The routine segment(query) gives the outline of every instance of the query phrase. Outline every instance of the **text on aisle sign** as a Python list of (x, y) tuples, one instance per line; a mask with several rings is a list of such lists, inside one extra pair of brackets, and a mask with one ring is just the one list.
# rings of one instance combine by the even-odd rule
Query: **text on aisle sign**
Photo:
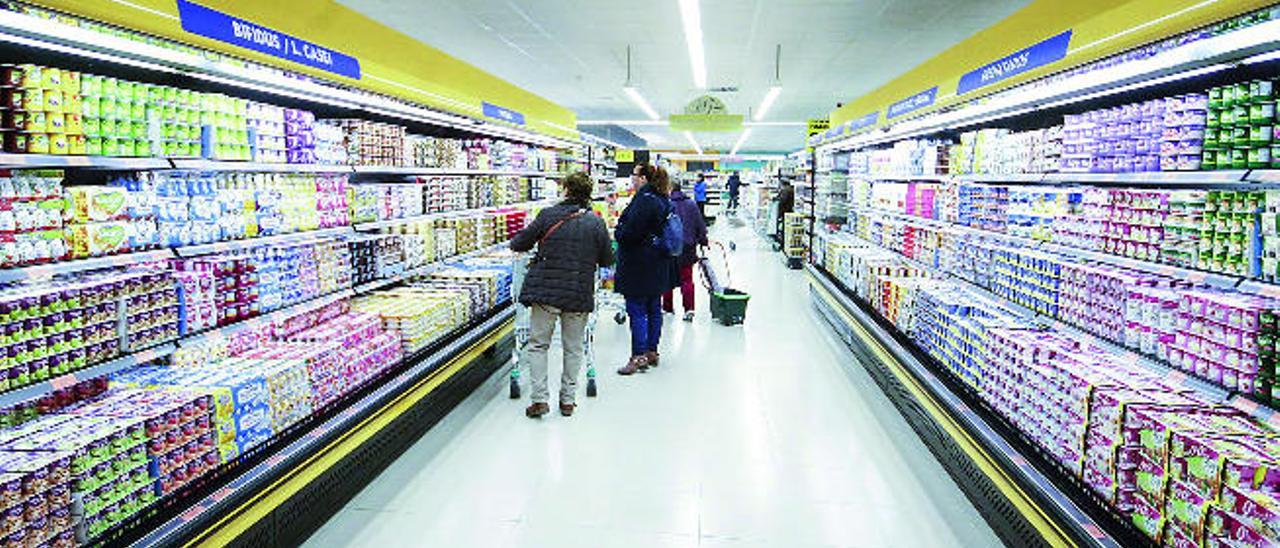
[(1073, 31), (1069, 30), (1060, 34), (1040, 42), (967, 73), (960, 79), (956, 95), (962, 95), (980, 88), (1066, 58)]
[(874, 126), (879, 120), (879, 112), (876, 111), (848, 122), (849, 132), (856, 132)]
[(909, 113), (932, 105), (936, 99), (938, 87), (934, 87), (916, 94), (912, 96), (894, 103), (889, 106), (887, 113), (887, 117), (892, 118), (904, 115)]
[(525, 125), (525, 118), (523, 114), (518, 112), (495, 105), (484, 101), (482, 104), (484, 115), (488, 117), (519, 125)]
[(188, 32), (304, 65), (354, 79), (361, 79), (360, 63), (358, 59), (266, 27), (184, 0), (176, 0), (183, 29)]

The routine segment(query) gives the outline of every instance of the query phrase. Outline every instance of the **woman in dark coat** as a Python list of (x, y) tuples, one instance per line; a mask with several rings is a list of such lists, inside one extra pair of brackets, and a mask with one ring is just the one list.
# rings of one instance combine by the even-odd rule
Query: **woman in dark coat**
[(558, 319), (561, 326), (563, 362), (559, 400), (560, 413), (568, 417), (574, 413), (578, 373), (585, 362), (585, 332), (589, 313), (594, 310), (596, 272), (599, 267), (613, 265), (614, 257), (608, 231), (602, 219), (592, 213), (590, 204), (594, 183), (585, 173), (575, 172), (564, 180), (565, 201), (541, 211), (530, 225), (515, 236), (509, 245), (514, 251), (525, 252), (537, 248), (537, 252), (532, 259), (518, 300), (530, 309), (529, 341), (525, 349), (530, 370), (532, 403), (526, 410), (527, 417), (536, 418), (549, 412), (547, 356)]
[(657, 351), (662, 327), (661, 296), (678, 284), (677, 260), (661, 247), (660, 237), (668, 216), (674, 210), (668, 196), (670, 192), (670, 182), (665, 170), (648, 164), (638, 164), (633, 172), (632, 179), (635, 195), (620, 217), (615, 232), (618, 254), (615, 290), (625, 297), (632, 341), (631, 356), (627, 364), (617, 371), (622, 375), (630, 375), (658, 365), (659, 355)]
[[(707, 230), (702, 216), (693, 200), (683, 193), (679, 183), (673, 183), (673, 189), (670, 196), (675, 212), (680, 216), (684, 232), (684, 247), (681, 255), (677, 260), (678, 278), (684, 312), (684, 321), (689, 322), (694, 321), (695, 291), (693, 277), (693, 268), (698, 262), (697, 246), (708, 246)], [(674, 313), (674, 289), (665, 293), (662, 300), (663, 310), (668, 313)]]

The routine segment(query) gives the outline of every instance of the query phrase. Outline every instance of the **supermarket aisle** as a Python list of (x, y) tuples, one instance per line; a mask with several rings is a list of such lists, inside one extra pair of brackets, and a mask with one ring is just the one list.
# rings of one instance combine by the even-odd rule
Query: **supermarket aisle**
[(497, 377), (389, 468), (309, 540), (309, 546), (526, 546), (530, 547), (673, 546), (994, 546), (999, 541), (863, 370), (845, 364), (851, 359), (811, 311), (803, 272), (789, 270), (746, 229), (721, 223), (712, 235), (740, 241), (733, 258), (736, 280), (753, 294), (746, 327), (728, 328), (711, 324), (705, 315), (692, 324), (669, 322), (664, 341), (664, 366), (645, 375), (622, 379), (611, 371), (626, 358), (626, 329), (602, 318), (597, 349), (602, 371), (601, 398), (581, 398), (579, 412), (569, 420), (554, 414), (533, 422), (521, 414), (527, 402), (506, 399), (505, 377)]

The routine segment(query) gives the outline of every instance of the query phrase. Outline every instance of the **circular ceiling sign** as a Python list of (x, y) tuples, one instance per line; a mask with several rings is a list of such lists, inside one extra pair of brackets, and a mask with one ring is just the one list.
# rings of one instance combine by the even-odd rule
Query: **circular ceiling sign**
[(686, 105), (684, 110), (685, 114), (701, 115), (710, 114), (728, 114), (727, 108), (721, 100), (711, 95), (705, 95), (695, 99)]

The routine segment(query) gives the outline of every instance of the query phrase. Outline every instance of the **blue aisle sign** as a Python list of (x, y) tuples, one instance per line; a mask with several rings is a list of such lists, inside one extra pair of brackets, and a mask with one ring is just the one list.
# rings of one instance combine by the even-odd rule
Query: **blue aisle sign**
[(483, 114), (488, 117), (523, 126), (525, 123), (525, 118), (522, 113), (498, 106), (487, 102), (482, 102)]
[(176, 0), (183, 29), (188, 32), (290, 61), (357, 80), (361, 78), (360, 64), (358, 59), (312, 43), (229, 15), (185, 0)]
[(894, 103), (889, 106), (887, 113), (887, 118), (895, 118), (932, 105), (936, 99), (938, 87), (934, 87), (916, 94), (912, 96)]
[(957, 95), (961, 95), (1042, 66), (1064, 59), (1067, 54), (1073, 31), (1069, 30), (1033, 45), (965, 74), (959, 81)]
[(848, 126), (851, 133), (855, 133), (862, 130), (875, 125), (879, 120), (880, 111), (876, 111), (854, 120), (848, 122)]

